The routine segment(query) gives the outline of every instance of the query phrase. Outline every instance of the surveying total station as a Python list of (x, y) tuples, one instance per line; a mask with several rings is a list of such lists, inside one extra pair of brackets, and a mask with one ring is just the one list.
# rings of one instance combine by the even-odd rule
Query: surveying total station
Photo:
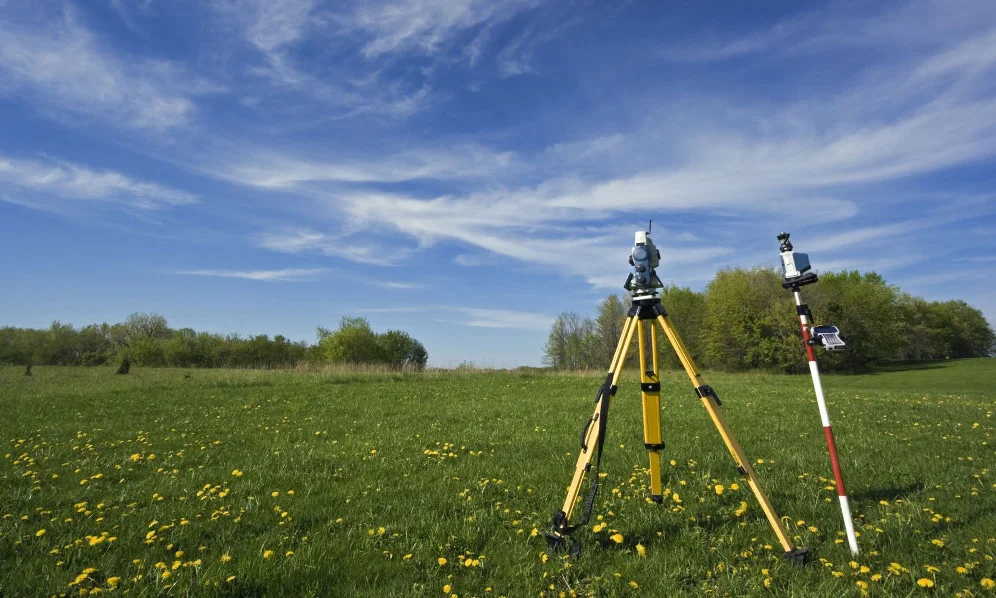
[[(624, 285), (632, 300), (607, 376), (596, 394), (594, 414), (585, 422), (580, 435), (580, 452), (563, 507), (553, 515), (552, 531), (545, 533), (551, 551), (561, 551), (567, 548), (567, 538), (578, 529), (587, 525), (594, 507), (600, 480), (599, 471), (606, 434), (608, 413), (634, 336), (638, 339), (645, 447), (649, 452), (651, 500), (656, 503), (663, 503), (660, 454), (664, 447), (662, 439), (660, 385), (656, 322), (664, 332), (723, 441), (733, 458), (738, 472), (746, 479), (789, 560), (799, 564), (807, 563), (808, 551), (793, 544), (768, 498), (763, 491), (749, 460), (728, 426), (721, 409), (722, 403), (713, 388), (706, 383), (660, 301), (657, 291), (664, 286), (654, 269), (660, 264), (660, 253), (653, 243), (649, 231), (638, 231), (629, 261), (632, 269)], [(585, 477), (590, 478), (588, 495), (584, 500), (582, 517), (577, 523), (571, 523)], [(576, 539), (570, 545), (570, 554), (576, 558), (580, 552), (580, 545)]]

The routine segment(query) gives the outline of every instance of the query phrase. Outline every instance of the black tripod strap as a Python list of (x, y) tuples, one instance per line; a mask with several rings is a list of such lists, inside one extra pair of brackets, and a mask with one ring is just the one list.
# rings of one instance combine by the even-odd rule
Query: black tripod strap
[(599, 472), (607, 426), (607, 419), (609, 410), (610, 398), (614, 393), (614, 388), (610, 386), (611, 382), (611, 376), (600, 393), (600, 404), (598, 422), (598, 440), (595, 448), (596, 452), (594, 467), (590, 469), (591, 488), (584, 502), (583, 518), (576, 525), (571, 526), (572, 530), (588, 524), (595, 503), (600, 481)]

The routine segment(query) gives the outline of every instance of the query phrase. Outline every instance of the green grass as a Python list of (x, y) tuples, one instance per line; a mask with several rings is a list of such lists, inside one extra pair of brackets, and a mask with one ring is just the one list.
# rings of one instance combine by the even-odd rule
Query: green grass
[(125, 592), (140, 596), (444, 596), (444, 586), (459, 597), (567, 595), (861, 595), (861, 582), (872, 595), (986, 595), (986, 579), (996, 579), (996, 477), (994, 471), (996, 360), (931, 363), (927, 368), (823, 379), (864, 553), (853, 560), (846, 544), (809, 377), (753, 374), (707, 376), (720, 395), (730, 424), (756, 467), (762, 483), (793, 536), (814, 555), (811, 566), (799, 568), (781, 558), (779, 545), (683, 374), (670, 372), (663, 377), (665, 485), (682, 499), (648, 504), (638, 384), (628, 371), (613, 406), (603, 467), (606, 474), (596, 511), (607, 525), (605, 531), (580, 530), (584, 554), (574, 563), (547, 553), (542, 533), (561, 504), (573, 469), (580, 427), (590, 413), (601, 376), (488, 373), (374, 374), (216, 371), (134, 370), (130, 376), (115, 376), (110, 368), (36, 368), (29, 378), (18, 368), (0, 368), (0, 454), (0, 596)]

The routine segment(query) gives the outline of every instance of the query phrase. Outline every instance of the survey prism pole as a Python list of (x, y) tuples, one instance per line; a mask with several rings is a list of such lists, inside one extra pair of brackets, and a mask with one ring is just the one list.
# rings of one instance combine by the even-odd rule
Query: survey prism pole
[(854, 555), (860, 554), (848, 500), (827, 408), (813, 345), (813, 338), (810, 332), (810, 323), (807, 318), (808, 308), (802, 301), (798, 287), (794, 287), (793, 292), (800, 320), (802, 335), (810, 369), (824, 433), (826, 439), (843, 519), (850, 549)]

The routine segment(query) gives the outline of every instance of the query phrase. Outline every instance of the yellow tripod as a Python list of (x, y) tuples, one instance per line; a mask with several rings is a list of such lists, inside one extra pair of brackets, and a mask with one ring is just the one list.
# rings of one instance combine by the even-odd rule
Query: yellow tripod
[[(595, 412), (585, 424), (581, 434), (581, 450), (563, 508), (553, 516), (553, 531), (546, 534), (551, 550), (562, 550), (569, 534), (588, 523), (599, 485), (598, 467), (600, 463), (610, 401), (614, 395), (633, 336), (637, 334), (640, 357), (641, 383), (645, 447), (649, 450), (651, 498), (655, 503), (663, 501), (659, 451), (663, 450), (660, 414), (660, 388), (657, 343), (654, 321), (663, 329), (731, 455), (739, 472), (747, 481), (788, 558), (802, 565), (808, 560), (808, 550), (794, 546), (758, 481), (757, 476), (739, 443), (733, 435), (720, 409), (721, 403), (715, 391), (706, 384), (657, 296), (653, 294), (635, 299), (628, 314), (606, 378), (597, 395)], [(585, 477), (591, 472), (590, 491), (585, 501), (583, 520), (574, 525), (569, 524)], [(579, 545), (575, 542), (571, 549), (572, 554), (578, 555)], [(652, 360), (649, 365), (646, 354), (649, 345)]]

